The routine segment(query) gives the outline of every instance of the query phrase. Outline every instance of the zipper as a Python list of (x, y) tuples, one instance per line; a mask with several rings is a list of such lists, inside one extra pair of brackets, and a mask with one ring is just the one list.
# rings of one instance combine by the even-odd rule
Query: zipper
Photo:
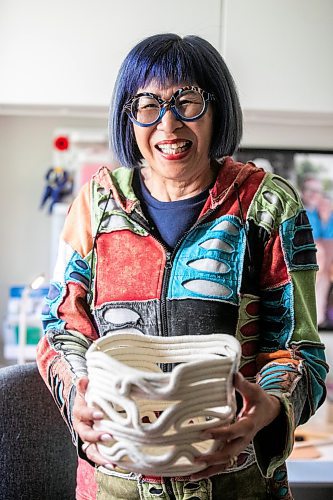
[[(142, 227), (148, 231), (154, 239), (160, 243), (164, 250), (166, 259), (163, 276), (162, 282), (160, 303), (161, 321), (161, 337), (168, 336), (166, 305), (166, 293), (172, 268), (172, 256), (174, 252), (170, 252), (169, 248), (165, 244), (158, 236), (154, 230), (155, 228), (149, 225), (149, 221), (144, 217), (144, 215), (137, 211), (131, 214), (132, 219)], [(163, 372), (168, 372), (172, 370), (172, 367), (167, 363), (161, 363), (160, 366)]]
[[(172, 254), (170, 251), (166, 251), (166, 261), (163, 276), (161, 292), (161, 300), (160, 304), (161, 314), (161, 336), (165, 337), (168, 336), (167, 317), (167, 309), (166, 304), (167, 302), (166, 297), (169, 280), (172, 268)], [(162, 363), (161, 368), (163, 372), (172, 372), (172, 367), (170, 363)]]
[[(166, 298), (169, 281), (172, 269), (173, 263), (174, 258), (180, 246), (189, 233), (195, 229), (207, 219), (215, 209), (209, 209), (204, 215), (204, 216), (197, 220), (182, 236), (175, 246), (172, 252), (166, 249), (166, 260), (162, 283), (161, 296), (161, 336), (166, 337), (168, 336), (167, 315), (167, 302)], [(163, 372), (172, 372), (172, 365), (162, 363), (161, 366)], [(158, 237), (156, 239), (166, 248)]]
[[(160, 308), (161, 312), (161, 336), (165, 337), (168, 336), (166, 302), (166, 296), (174, 258), (181, 244), (188, 234), (195, 229), (207, 219), (218, 207), (210, 209), (186, 231), (177, 243), (172, 251), (170, 250), (154, 231), (154, 229), (149, 225), (149, 221), (140, 213), (138, 211), (131, 214), (132, 219), (149, 232), (161, 245), (165, 251), (166, 260), (163, 277), (161, 291), (161, 304)], [(166, 364), (161, 364), (162, 369), (164, 372), (171, 371), (171, 367)]]

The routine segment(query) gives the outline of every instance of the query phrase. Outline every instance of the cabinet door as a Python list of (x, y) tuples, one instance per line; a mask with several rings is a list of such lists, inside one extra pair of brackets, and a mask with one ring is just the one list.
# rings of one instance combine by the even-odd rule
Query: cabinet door
[(163, 2), (152, 0), (77, 0), (50, 2), (43, 0), (2, 0), (0, 4), (0, 104), (19, 105), (81, 105), (108, 106), (114, 81), (123, 58), (133, 45), (146, 36), (162, 32), (174, 32), (181, 35), (190, 34), (197, 34), (206, 38), (218, 48), (221, 16), (221, 0), (196, 1), (192, 0), (170, 0)]
[(333, 0), (224, 0), (225, 11), (224, 26), (224, 54), (238, 86), (243, 107), (248, 109), (263, 110), (278, 110), (310, 112), (333, 112), (333, 66), (332, 61), (333, 33), (332, 25), (333, 17)]

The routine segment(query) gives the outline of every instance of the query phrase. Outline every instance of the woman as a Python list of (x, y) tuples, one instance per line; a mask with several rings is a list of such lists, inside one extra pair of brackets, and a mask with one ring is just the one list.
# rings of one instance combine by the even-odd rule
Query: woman
[[(316, 264), (311, 228), (296, 191), (285, 181), (250, 164), (236, 164), (230, 156), (238, 146), (242, 130), (242, 116), (233, 80), (221, 56), (208, 42), (196, 36), (180, 37), (171, 33), (148, 37), (131, 50), (122, 65), (115, 87), (110, 116), (110, 130), (112, 149), (123, 167), (111, 172), (103, 167), (82, 190), (70, 209), (62, 236), (59, 258), (44, 313), (46, 334), (39, 344), (38, 359), (40, 372), (50, 387), (78, 446), (79, 456), (77, 499), (95, 498), (232, 499), (291, 498), (284, 463), (292, 448), (294, 427), (306, 421), (323, 401), (326, 369), (323, 352), (316, 330), (314, 287)], [(110, 435), (92, 430), (93, 422), (102, 418), (102, 414), (87, 407), (83, 396), (87, 387), (85, 352), (94, 339), (119, 328), (131, 328), (150, 335), (204, 334), (221, 332), (236, 336), (242, 345), (242, 361), (234, 384), (240, 395), (240, 411), (234, 425), (213, 429), (212, 435), (224, 443), (224, 448), (204, 458), (208, 468), (190, 478), (148, 478), (115, 469), (97, 452), (96, 441), (109, 441)]]

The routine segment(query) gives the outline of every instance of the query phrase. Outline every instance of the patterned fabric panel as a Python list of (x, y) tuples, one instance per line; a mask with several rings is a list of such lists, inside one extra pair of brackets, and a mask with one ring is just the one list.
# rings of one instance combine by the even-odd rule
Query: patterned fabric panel
[(261, 329), (264, 333), (261, 345), (261, 351), (272, 351), (285, 348), (291, 335), (294, 324), (293, 311), (293, 296), (291, 282), (285, 285), (274, 289), (262, 291), (261, 302)]
[(316, 261), (316, 250), (313, 238), (312, 231), (308, 218), (304, 210), (302, 211), (294, 217), (283, 222), (280, 230), (284, 248), (286, 249), (286, 258), (289, 271), (290, 270), (307, 269), (317, 269), (318, 267)]
[(134, 332), (141, 333), (147, 335), (161, 335), (160, 300), (147, 300), (145, 301), (136, 301), (132, 302), (128, 301), (114, 302), (105, 303), (101, 306), (95, 309), (94, 314), (96, 323), (98, 327), (99, 335), (103, 336), (110, 332), (126, 328)]
[(174, 262), (167, 299), (175, 298), (180, 299), (189, 298), (208, 299), (227, 301), (236, 305), (239, 303), (239, 292), (245, 246), (244, 230), (238, 218), (227, 215), (209, 223), (204, 224), (192, 232), (183, 242)]
[(152, 300), (160, 297), (164, 270), (166, 260), (165, 251), (159, 242), (150, 236), (142, 237), (130, 231), (116, 231), (112, 233), (102, 234), (97, 238), (97, 254), (96, 271), (98, 279), (95, 288), (95, 306), (98, 307), (112, 301)]

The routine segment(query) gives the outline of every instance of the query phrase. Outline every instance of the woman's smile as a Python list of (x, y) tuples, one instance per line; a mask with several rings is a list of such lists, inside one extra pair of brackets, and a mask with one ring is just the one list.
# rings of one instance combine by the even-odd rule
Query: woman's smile
[(168, 160), (179, 160), (185, 158), (188, 154), (192, 145), (191, 141), (184, 139), (176, 139), (172, 140), (161, 141), (154, 147)]

